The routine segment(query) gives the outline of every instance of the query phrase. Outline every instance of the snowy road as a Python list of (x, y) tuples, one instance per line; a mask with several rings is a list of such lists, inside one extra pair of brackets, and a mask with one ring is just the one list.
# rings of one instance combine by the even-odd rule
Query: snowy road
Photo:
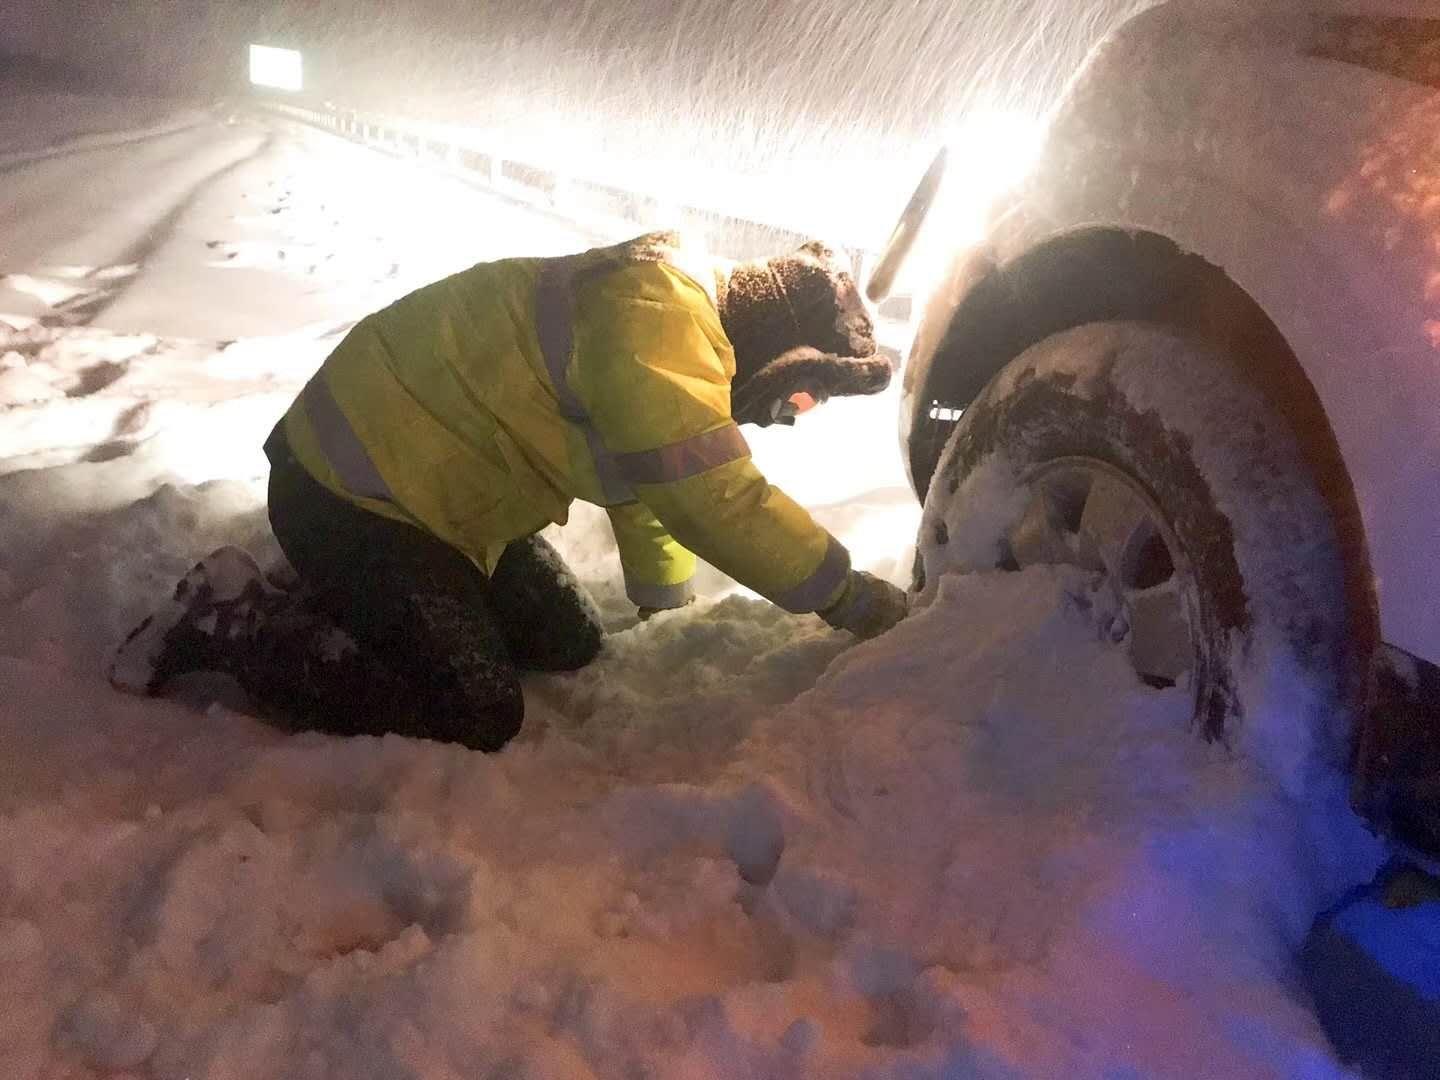
[[(1283, 784), (1260, 755), (1199, 745), (1186, 729), (1183, 691), (1146, 689), (1094, 623), (1088, 581), (1070, 570), (942, 577), (935, 602), (882, 640), (863, 644), (747, 597), (712, 571), (696, 606), (634, 625), (601, 513), (579, 509), (558, 541), (615, 631), (590, 669), (528, 680), (525, 731), (499, 756), (414, 741), (285, 736), (226, 706), (226, 690), (200, 679), (168, 702), (118, 696), (99, 677), (104, 654), (198, 556), (227, 541), (275, 557), (263, 511), (261, 437), (351, 320), (408, 288), (479, 258), (573, 250), (591, 239), (456, 183), (320, 134), (221, 116), (194, 129), (32, 161), (0, 175), (0, 865), (0, 948), (8, 1005), (0, 1013), (0, 1060), (15, 1078), (770, 1077), (1343, 1077), (1295, 985), (1293, 952), (1315, 911), (1373, 871), (1379, 851), (1346, 810), (1342, 777), (1292, 770)], [(790, 431), (757, 433), (756, 460), (850, 546), (859, 564), (903, 580), (919, 513), (904, 485), (893, 434), (894, 400), (835, 401)], [(1252, 740), (1288, 732), (1281, 700)]]
[(4, 228), (6, 261), (12, 265), (57, 264), (105, 265), (143, 262), (151, 238), (162, 239), (189, 199), (220, 174), (263, 150), (268, 134), (255, 126), (223, 126), (203, 123), (168, 132), (135, 134), (124, 141), (53, 151), (45, 157), (0, 167), (6, 178), (7, 201), (0, 213), (0, 228)]
[[(538, 244), (567, 248), (585, 239), (575, 231), (537, 221), (517, 225), (517, 210), (458, 185), (424, 177), (366, 151), (294, 128), (222, 113), (188, 127), (67, 150), (0, 168), (7, 197), (0, 210), (4, 278), (0, 280), (0, 311), (72, 323), (96, 323), (110, 330), (215, 340), (284, 332), (304, 323), (362, 313), (370, 301), (392, 296), (429, 275), (506, 250), (504, 240), (538, 232)], [(354, 295), (359, 282), (372, 287), (369, 295)]]
[[(36, 267), (34, 275), (7, 276), (0, 290), (0, 310), (41, 317), (58, 317), (69, 323), (87, 323), (105, 315), (104, 324), (113, 329), (133, 328), (137, 320), (125, 297), (137, 269), (145, 266), (149, 280), (166, 260), (157, 256), (181, 233), (203, 222), (207, 198), (227, 176), (262, 157), (273, 143), (272, 135), (253, 125), (202, 123), (171, 132), (139, 134), (130, 140), (65, 151), (3, 169), (9, 198), (0, 213), (6, 267)], [(244, 326), (231, 312), (193, 311), (188, 304), (166, 306), (169, 315), (142, 327), (148, 331), (177, 336), (214, 336), (215, 323)], [(61, 292), (73, 295), (55, 303)], [(195, 275), (194, 259), (187, 269)]]

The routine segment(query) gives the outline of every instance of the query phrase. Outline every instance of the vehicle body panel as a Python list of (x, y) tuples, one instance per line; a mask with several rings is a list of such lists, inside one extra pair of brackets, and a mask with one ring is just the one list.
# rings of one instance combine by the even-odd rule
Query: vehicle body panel
[[(1156, 234), (1222, 268), (1268, 315), (1297, 356), (1327, 415), (1358, 498), (1379, 597), (1382, 638), (1430, 662), (1440, 662), (1440, 254), (1440, 88), (1375, 69), (1394, 57), (1377, 48), (1374, 22), (1290, 14), (1259, 17), (1214, 12), (1215, 6), (1175, 3), (1139, 15), (1093, 54), (1053, 119), (1041, 159), (1025, 184), (1011, 195), (982, 247), (958, 253), (950, 281), (933, 300), (914, 353), (931, 362), (926, 347), (990, 266), (1002, 267), (1055, 236), (1097, 226)], [(1407, 13), (1407, 4), (1332, 4), (1343, 11)], [(1397, 62), (1413, 77), (1416, 58), (1428, 64), (1427, 39)], [(906, 373), (913, 398), (927, 377), (924, 370)], [(1316, 54), (1357, 55), (1364, 63)]]

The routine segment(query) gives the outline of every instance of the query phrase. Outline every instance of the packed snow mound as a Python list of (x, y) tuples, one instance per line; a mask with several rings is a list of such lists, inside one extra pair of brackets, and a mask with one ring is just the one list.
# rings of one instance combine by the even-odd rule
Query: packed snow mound
[[(949, 576), (931, 606), (882, 640), (849, 649), (788, 706), (783, 674), (834, 658), (839, 643), (744, 617), (742, 598), (616, 633), (598, 671), (546, 678), (547, 701), (586, 705), (496, 757), (402, 739), (287, 738), (218, 707), (207, 716), (120, 696), (20, 660), (0, 663), (7, 759), (0, 829), (6, 915), (0, 938), (27, 1014), (7, 1032), (7, 1060), (148, 1068), (158, 1075), (387, 1077), (392, 1075), (677, 1076), (1336, 1076), (1310, 1013), (1288, 987), (1291, 958), (1316, 908), (1334, 899), (1375, 853), (1347, 813), (1340, 779), (1297, 804), (1245, 763), (1189, 737), (1183, 693), (1145, 689), (1089, 619), (1082, 575), (1038, 569), (1018, 575)], [(684, 718), (652, 674), (689, 665), (694, 715)], [(757, 651), (759, 673), (736, 669), (740, 653)]]

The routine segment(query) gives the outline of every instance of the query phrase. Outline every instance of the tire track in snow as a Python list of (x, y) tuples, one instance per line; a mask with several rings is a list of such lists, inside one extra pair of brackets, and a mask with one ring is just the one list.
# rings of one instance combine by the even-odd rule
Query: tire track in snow
[(162, 124), (105, 133), (83, 135), (54, 146), (0, 155), (0, 175), (4, 175), (30, 165), (65, 157), (135, 146), (142, 143), (185, 132), (201, 126), (209, 121), (209, 116), (178, 121), (170, 121)]
[(251, 126), (234, 132), (218, 124), (209, 124), (97, 149), (30, 162), (5, 174), (6, 200), (0, 207), (0, 265), (7, 274), (39, 272), (43, 276), (45, 267), (105, 268), (122, 264), (141, 236), (163, 222), (177, 201), (182, 201), (240, 157), (251, 154), (269, 133)]
[(84, 303), (74, 305), (69, 309), (80, 311), (83, 317), (79, 325), (90, 325), (123, 297), (129, 286), (143, 274), (147, 261), (175, 232), (177, 225), (206, 192), (229, 175), (265, 154), (272, 148), (276, 137), (274, 131), (267, 131), (260, 143), (252, 150), (197, 180), (150, 229), (121, 254), (118, 260), (118, 265), (138, 267), (136, 274), (123, 279), (117, 289), (97, 293), (97, 302), (87, 310)]

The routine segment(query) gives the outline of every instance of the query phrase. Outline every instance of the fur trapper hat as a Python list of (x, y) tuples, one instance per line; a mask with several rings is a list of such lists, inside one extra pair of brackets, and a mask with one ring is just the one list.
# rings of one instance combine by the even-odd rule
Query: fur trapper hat
[(792, 395), (805, 391), (818, 402), (832, 396), (878, 393), (886, 388), (893, 374), (889, 359), (877, 354), (873, 325), (853, 280), (828, 247), (814, 241), (787, 255), (739, 263), (732, 269), (718, 296), (722, 325), (736, 353), (736, 374), (732, 384), (732, 415), (737, 422), (764, 425), (787, 421), (782, 406)]

